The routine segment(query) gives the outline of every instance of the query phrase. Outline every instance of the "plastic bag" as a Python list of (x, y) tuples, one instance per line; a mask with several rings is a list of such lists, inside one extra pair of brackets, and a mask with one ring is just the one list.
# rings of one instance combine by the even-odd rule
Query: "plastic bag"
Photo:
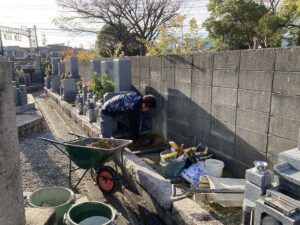
[(194, 185), (198, 185), (199, 183), (200, 177), (203, 176), (207, 175), (207, 171), (205, 167), (205, 165), (203, 161), (200, 161), (200, 162), (193, 164), (188, 168), (183, 170), (181, 173), (181, 175), (185, 180)]

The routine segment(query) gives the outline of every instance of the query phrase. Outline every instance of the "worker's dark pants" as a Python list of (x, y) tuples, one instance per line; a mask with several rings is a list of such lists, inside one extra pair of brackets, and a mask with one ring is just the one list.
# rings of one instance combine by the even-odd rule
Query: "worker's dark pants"
[(100, 124), (101, 134), (102, 138), (111, 138), (112, 136), (113, 131), (116, 127), (118, 121), (119, 122), (128, 127), (129, 127), (129, 125), (128, 118), (125, 116), (120, 116), (115, 118), (113, 117), (108, 116), (102, 113), (101, 109), (100, 112)]
[(101, 134), (102, 138), (111, 138), (112, 136), (112, 134), (114, 122), (115, 121), (114, 118), (103, 114), (101, 110), (100, 112), (100, 124)]

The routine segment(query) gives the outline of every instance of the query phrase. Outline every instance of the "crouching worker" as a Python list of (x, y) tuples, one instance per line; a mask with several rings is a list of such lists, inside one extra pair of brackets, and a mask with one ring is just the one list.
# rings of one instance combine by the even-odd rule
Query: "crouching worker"
[(115, 96), (105, 102), (100, 111), (100, 121), (101, 133), (103, 138), (108, 138), (112, 137), (113, 122), (118, 120), (118, 119), (126, 117), (128, 119), (130, 132), (131, 132), (131, 139), (137, 144), (141, 144), (140, 133), (140, 129), (141, 117), (142, 113), (146, 113), (151, 109), (156, 108), (156, 98), (152, 95), (148, 95), (142, 96), (133, 92), (129, 92), (131, 93), (126, 93)]

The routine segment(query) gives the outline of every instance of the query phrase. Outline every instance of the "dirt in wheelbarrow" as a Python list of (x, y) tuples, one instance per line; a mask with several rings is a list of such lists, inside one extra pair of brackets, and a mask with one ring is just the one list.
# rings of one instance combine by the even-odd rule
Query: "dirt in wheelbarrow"
[(160, 136), (156, 134), (145, 134), (141, 135), (142, 142), (141, 144), (137, 144), (133, 143), (128, 146), (129, 150), (134, 152), (139, 151), (141, 151), (151, 149), (160, 148), (165, 147), (169, 145), (167, 140)]
[(88, 144), (84, 145), (88, 147), (93, 147), (107, 149), (111, 149), (117, 147), (117, 146), (105, 140), (98, 140), (98, 141)]

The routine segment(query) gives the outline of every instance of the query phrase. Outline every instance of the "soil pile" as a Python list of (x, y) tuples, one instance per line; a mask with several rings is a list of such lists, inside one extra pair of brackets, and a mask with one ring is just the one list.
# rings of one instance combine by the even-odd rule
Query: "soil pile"
[(105, 140), (98, 140), (98, 141), (88, 144), (84, 145), (88, 147), (93, 147), (107, 149), (111, 149), (116, 147), (117, 146)]

